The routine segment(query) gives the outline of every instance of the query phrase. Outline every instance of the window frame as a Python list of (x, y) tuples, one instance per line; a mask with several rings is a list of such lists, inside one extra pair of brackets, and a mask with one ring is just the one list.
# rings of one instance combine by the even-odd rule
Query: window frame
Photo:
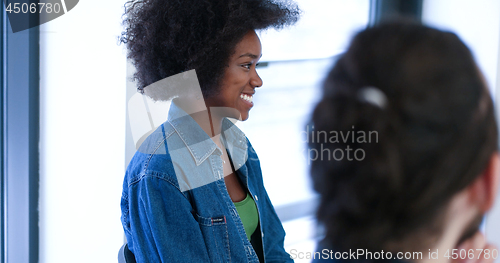
[(403, 16), (412, 18), (421, 23), (422, 19), (423, 0), (370, 0), (370, 13), (369, 24), (372, 26), (389, 19)]
[[(6, 2), (2, 7), (0, 16), (2, 35), (0, 43), (2, 61), (0, 79), (2, 84), (0, 95), (1, 102), (0, 113), (0, 146), (2, 153), (0, 164), (0, 194), (1, 198), (0, 207), (0, 263), (9, 262), (32, 263), (38, 262), (39, 256), (39, 215), (38, 211), (39, 179), (39, 74), (39, 26), (22, 31), (13, 33), (5, 8)], [(29, 15), (29, 19), (39, 20), (39, 15)]]

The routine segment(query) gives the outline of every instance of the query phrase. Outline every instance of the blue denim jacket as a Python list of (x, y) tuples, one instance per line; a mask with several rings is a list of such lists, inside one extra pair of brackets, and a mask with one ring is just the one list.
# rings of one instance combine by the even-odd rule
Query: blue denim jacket
[[(128, 166), (124, 181), (121, 203), (122, 221), (129, 248), (134, 254), (138, 262), (259, 262), (258, 256), (247, 237), (242, 223), (225, 186), (221, 156), (222, 152), (194, 120), (176, 105), (172, 103), (167, 120), (143, 142)], [(229, 153), (238, 176), (255, 201), (259, 213), (260, 235), (262, 245), (265, 262), (294, 262), (283, 247), (285, 232), (264, 187), (258, 158), (251, 145), (242, 132), (229, 119), (224, 119), (223, 125), (224, 135), (223, 142)]]

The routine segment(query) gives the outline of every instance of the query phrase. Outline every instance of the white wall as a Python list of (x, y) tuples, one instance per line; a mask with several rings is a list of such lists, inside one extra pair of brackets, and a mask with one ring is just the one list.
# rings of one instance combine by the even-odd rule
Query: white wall
[[(484, 74), (490, 89), (496, 101), (497, 113), (500, 106), (499, 102), (500, 80), (498, 76), (500, 73), (499, 63), (500, 53), (500, 1), (496, 0), (425, 0), (423, 8), (423, 21), (429, 25), (455, 32), (471, 49), (480, 68)], [(492, 211), (487, 215), (486, 222), (486, 234), (489, 241), (497, 245), (500, 245), (500, 210), (500, 196), (497, 196), (497, 201)], [(500, 258), (495, 261), (500, 263)]]
[(123, 232), (120, 221), (120, 206), (121, 187), (124, 173), (126, 85), (126, 61), (123, 47), (117, 45), (117, 37), (121, 31), (121, 18), (124, 0), (110, 0), (104, 1), (87, 0), (79, 2), (77, 6), (65, 15), (41, 26), (40, 31), (41, 58), (40, 93), (41, 98), (40, 165), (40, 263), (116, 262), (118, 250), (123, 243)]

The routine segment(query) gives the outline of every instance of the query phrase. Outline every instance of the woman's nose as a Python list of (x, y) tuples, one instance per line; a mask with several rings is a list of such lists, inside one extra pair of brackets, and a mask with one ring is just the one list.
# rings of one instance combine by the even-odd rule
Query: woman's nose
[(261, 87), (263, 85), (263, 81), (262, 80), (256, 71), (254, 71), (254, 73), (250, 81), (250, 83), (252, 86), (258, 88), (256, 87)]

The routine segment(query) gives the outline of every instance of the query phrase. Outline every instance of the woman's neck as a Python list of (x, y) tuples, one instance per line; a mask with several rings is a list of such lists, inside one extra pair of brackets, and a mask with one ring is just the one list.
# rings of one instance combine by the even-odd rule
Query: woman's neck
[(220, 138), (220, 134), (222, 129), (222, 122), (224, 117), (223, 112), (216, 109), (212, 109), (206, 105), (204, 100), (199, 98), (199, 97), (190, 97), (176, 98), (175, 101), (176, 105), (178, 106), (193, 118), (193, 119), (210, 138), (221, 148)]
[(190, 114), (190, 115), (205, 132), (206, 133), (212, 138), (212, 137), (220, 135), (222, 128), (222, 122), (224, 117), (221, 116), (217, 114), (213, 114), (215, 113), (209, 109), (207, 109), (207, 110)]

